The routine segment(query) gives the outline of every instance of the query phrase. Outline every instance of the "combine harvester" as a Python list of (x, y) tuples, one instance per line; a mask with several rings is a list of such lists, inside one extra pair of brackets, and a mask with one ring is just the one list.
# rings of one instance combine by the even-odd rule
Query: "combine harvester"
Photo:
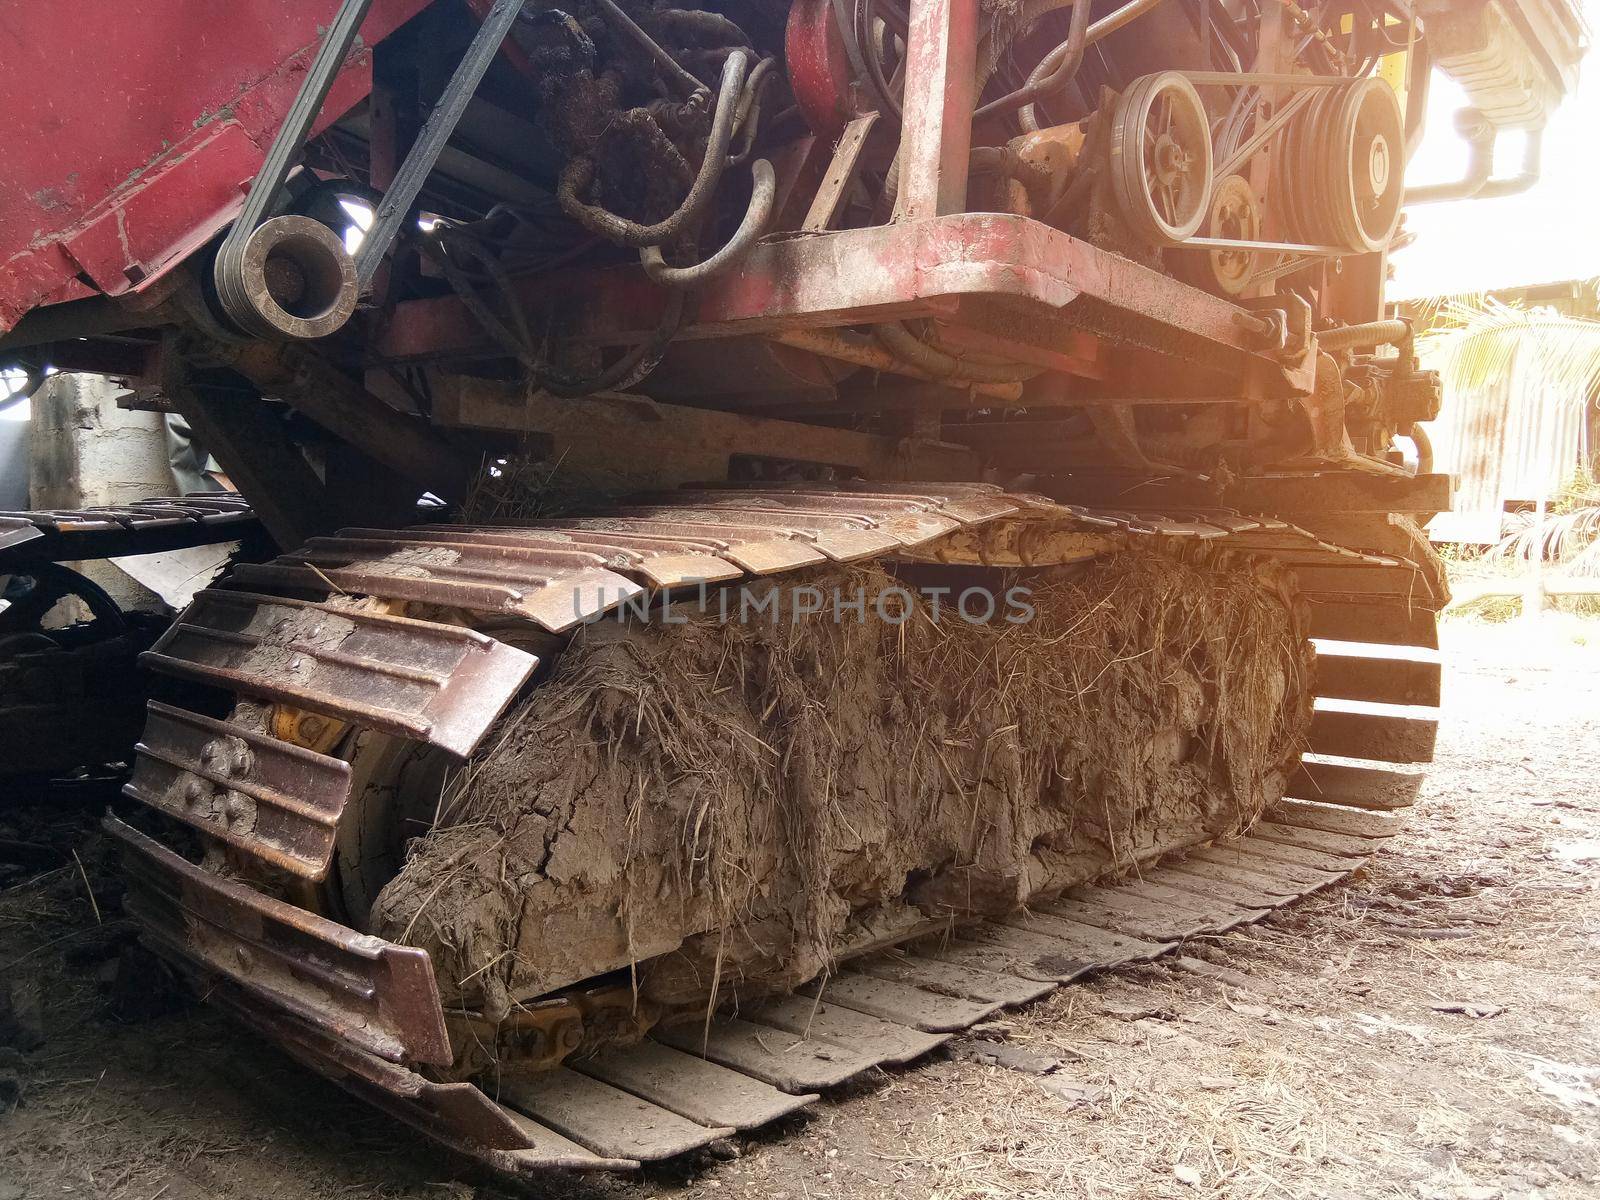
[[(1573, 84), (1584, 32), (1565, 0), (1099, 0), (725, 0), (694, 10), (632, 0), (291, 0), (211, 6), (180, 0), (85, 0), (70, 7), (2, 0), (6, 129), (0, 136), (0, 364), (106, 372), (184, 414), (281, 551), (201, 593), (141, 661), (186, 690), (151, 703), (116, 838), (143, 937), (220, 1003), (303, 1061), (441, 1141), (507, 1171), (631, 1168), (773, 1120), (876, 1064), (908, 1062), (971, 1023), (1102, 967), (1160, 954), (1191, 933), (1235, 927), (1347, 874), (1394, 830), (1434, 746), (1442, 572), (1416, 521), (1450, 505), (1422, 431), (1440, 396), (1381, 297), (1406, 202), (1511, 192), (1537, 174), (1538, 129)], [(1436, 67), (1467, 89), (1468, 178), (1409, 197), (1402, 183)], [(1530, 130), (1527, 171), (1492, 177), (1500, 130)], [(452, 520), (417, 523), (425, 494)]]

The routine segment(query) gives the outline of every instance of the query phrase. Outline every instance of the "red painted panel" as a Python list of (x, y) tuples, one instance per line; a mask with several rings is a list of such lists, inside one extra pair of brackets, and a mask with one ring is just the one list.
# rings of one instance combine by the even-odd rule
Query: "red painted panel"
[[(1059, 311), (1083, 294), (1137, 314), (1158, 325), (1196, 335), (1225, 353), (1257, 354), (1247, 331), (1237, 322), (1238, 306), (1031, 219), (1005, 214), (966, 213), (923, 221), (847, 230), (814, 237), (794, 237), (758, 244), (735, 270), (709, 283), (698, 292), (696, 320), (681, 333), (686, 338), (731, 336), (806, 327), (826, 327), (914, 315), (953, 314), (954, 305), (964, 297), (1007, 296)], [(569, 334), (576, 340), (607, 344), (636, 343), (656, 327), (665, 297), (635, 266), (536, 275), (513, 283), (518, 300), (535, 314), (555, 305), (574, 321)], [(485, 352), (494, 344), (458, 297), (451, 295), (400, 302), (372, 349), (376, 358), (424, 359)]]
[[(339, 0), (76, 0), (0, 0), (0, 188), (0, 332), (11, 327), (28, 309), (88, 293), (76, 277), (83, 270), (98, 289), (117, 294), (146, 285), (223, 226), (235, 210), (303, 76)], [(429, 0), (377, 0), (320, 120), (325, 126), (370, 90), (370, 46), (426, 6)]]

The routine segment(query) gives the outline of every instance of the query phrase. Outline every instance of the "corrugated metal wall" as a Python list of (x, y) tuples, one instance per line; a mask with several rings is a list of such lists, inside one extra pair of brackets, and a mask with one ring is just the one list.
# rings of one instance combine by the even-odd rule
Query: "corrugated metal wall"
[(1500, 517), (1507, 502), (1535, 502), (1541, 494), (1552, 496), (1589, 455), (1585, 397), (1546, 396), (1536, 373), (1514, 368), (1491, 388), (1445, 394), (1440, 418), (1426, 427), (1434, 443), (1436, 469), (1456, 476), (1454, 513), (1441, 515), (1429, 528), (1436, 540), (1491, 541), (1499, 537)]

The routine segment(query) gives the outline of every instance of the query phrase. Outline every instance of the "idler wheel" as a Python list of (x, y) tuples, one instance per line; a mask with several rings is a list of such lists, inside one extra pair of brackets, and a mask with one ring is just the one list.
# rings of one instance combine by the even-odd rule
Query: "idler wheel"
[[(1254, 190), (1244, 177), (1234, 174), (1216, 181), (1208, 206), (1208, 219), (1203, 227), (1208, 237), (1238, 241), (1260, 241), (1264, 234), (1262, 209)], [(1240, 296), (1249, 288), (1260, 268), (1261, 254), (1245, 248), (1228, 248), (1182, 256), (1179, 266), (1180, 277), (1195, 285), (1224, 296)]]
[(231, 254), (226, 243), (215, 265), (215, 281), (221, 308), (228, 319), (249, 336), (279, 340), (311, 340), (326, 337), (341, 328), (354, 312), (358, 291), (354, 262), (337, 233), (309, 216), (287, 215), (268, 219)]

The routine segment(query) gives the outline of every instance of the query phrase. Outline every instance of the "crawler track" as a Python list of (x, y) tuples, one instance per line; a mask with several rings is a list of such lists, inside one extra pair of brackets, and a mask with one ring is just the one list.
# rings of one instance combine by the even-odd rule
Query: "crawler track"
[[(1005, 1006), (1028, 1003), (1093, 971), (1161, 956), (1194, 934), (1231, 929), (1347, 876), (1399, 828), (1432, 752), (1440, 676), (1426, 574), (1402, 559), (1337, 547), (1285, 522), (1217, 510), (1154, 514), (1080, 508), (976, 485), (865, 484), (686, 491), (587, 516), (507, 529), (345, 530), (268, 564), (238, 568), (228, 589), (204, 592), (144, 660), (154, 670), (223, 688), (252, 705), (272, 705), (271, 729), (154, 704), (128, 795), (225, 850), (237, 871), (219, 876), (114, 817), (105, 824), (126, 849), (129, 906), (151, 945), (204, 980), (209, 994), (309, 1065), (444, 1143), (507, 1171), (624, 1169), (676, 1155), (807, 1106), (824, 1091), (880, 1064), (907, 1063)], [(250, 877), (298, 880), (279, 894), (311, 896), (333, 862), (337, 831), (351, 804), (350, 765), (329, 753), (325, 734), (354, 724), (467, 754), (536, 666), (535, 655), (458, 624), (395, 614), (406, 606), (519, 620), (558, 633), (645, 591), (887, 555), (955, 563), (1046, 565), (1086, 558), (1140, 539), (1203, 541), (1288, 564), (1311, 605), (1311, 635), (1324, 640), (1309, 754), (1284, 800), (1244, 837), (1143, 867), (1134, 879), (1101, 881), (1018, 913), (846, 962), (825, 984), (707, 1024), (656, 1029), (643, 1044), (612, 1049), (489, 1094), (471, 1083), (440, 1082), (429, 1073), (452, 1058), (431, 964), (425, 951), (369, 936), (243, 882)]]
[(155, 498), (129, 504), (68, 510), (0, 511), (0, 564), (34, 561), (67, 561), (149, 553), (236, 540), (259, 530), (258, 522), (248, 503), (232, 493), (204, 493), (178, 497)]

